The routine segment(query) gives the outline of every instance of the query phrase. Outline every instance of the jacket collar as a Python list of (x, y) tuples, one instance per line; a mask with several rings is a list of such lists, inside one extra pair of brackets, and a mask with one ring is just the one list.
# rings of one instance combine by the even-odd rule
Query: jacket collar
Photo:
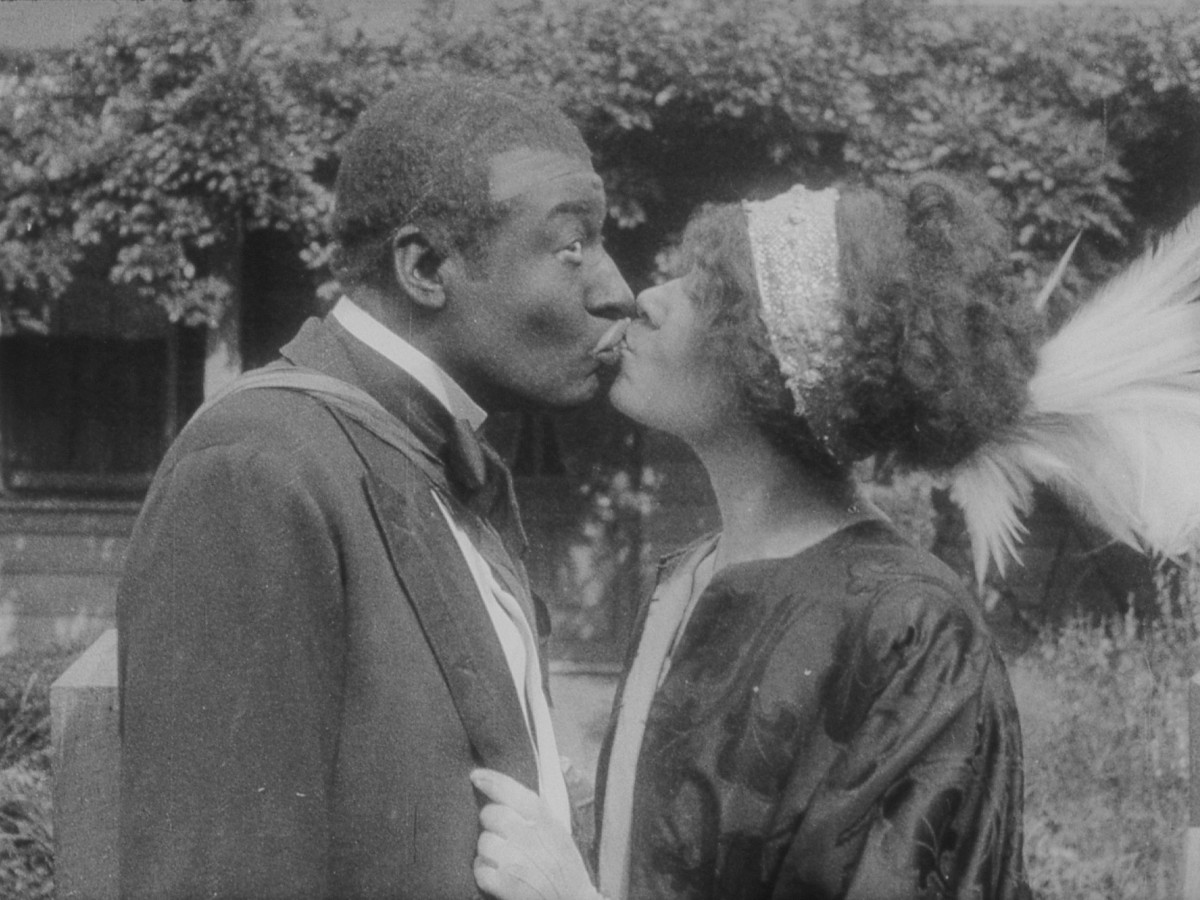
[(307, 319), (294, 339), (281, 349), (281, 356), (294, 365), (311, 368), (359, 387), (375, 399), (390, 413), (409, 426), (421, 441), (439, 456), (443, 456), (454, 427), (454, 417), (442, 403), (410, 374), (359, 340), (333, 317)]
[(342, 297), (328, 315), (358, 340), (413, 377), (445, 406), (456, 419), (465, 420), (476, 432), (483, 424), (488, 414), (438, 364), (347, 297)]

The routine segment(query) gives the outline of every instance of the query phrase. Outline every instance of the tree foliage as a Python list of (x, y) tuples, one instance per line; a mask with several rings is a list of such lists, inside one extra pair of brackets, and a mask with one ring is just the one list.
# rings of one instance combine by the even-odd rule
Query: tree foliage
[(887, 1), (802, 12), (791, 0), (621, 0), (571, 5), (528, 0), (499, 15), (463, 22), (430, 3), (402, 39), (386, 44), (309, 4), (269, 15), (250, 4), (179, 4), (107, 24), (80, 48), (9, 79), (0, 106), (0, 279), (3, 309), (37, 319), (39, 299), (61, 291), (85, 254), (99, 254), (112, 280), (159, 300), (174, 319), (213, 321), (236, 286), (233, 266), (241, 234), (254, 229), (283, 229), (295, 236), (305, 264), (321, 269), (328, 257), (326, 222), (339, 141), (364, 105), (409, 71), (468, 71), (552, 89), (585, 132), (610, 193), (613, 251), (635, 283), (652, 278), (655, 253), (699, 202), (773, 192), (795, 181), (872, 180), (934, 168), (956, 172), (992, 196), (1014, 227), (1014, 260), (1033, 288), (1077, 232), (1088, 237), (1067, 286), (1078, 289), (1128, 256), (1147, 230), (1173, 223), (1200, 194), (1200, 18), (1185, 12), (1150, 19), (1120, 12), (962, 10)]
[(5, 205), (0, 223), (0, 278), (18, 300), (60, 292), (89, 251), (103, 256), (111, 280), (161, 301), (173, 320), (214, 321), (234, 288), (229, 264), (246, 229), (292, 230), (308, 245), (321, 240), (329, 204), (328, 190), (313, 178), (319, 161), (328, 151), (319, 114), (300, 100), (287, 84), (301, 65), (311, 65), (312, 49), (296, 41), (273, 43), (262, 37), (263, 18), (248, 4), (188, 5), (152, 8), (142, 16), (108, 22), (78, 50), (48, 63), (35, 77), (23, 80), (5, 105)]
[[(554, 87), (584, 128), (609, 182), (615, 221), (639, 237), (622, 243), (643, 265), (661, 239), (677, 229), (696, 202), (778, 190), (797, 180), (875, 179), (936, 168), (957, 173), (995, 197), (1013, 228), (1016, 260), (1033, 287), (1081, 229), (1089, 237), (1084, 276), (1101, 277), (1139, 240), (1147, 222), (1134, 217), (1137, 200), (1132, 169), (1146, 164), (1136, 157), (1147, 133), (1200, 146), (1200, 132), (1167, 135), (1171, 121), (1200, 104), (1200, 20), (1187, 14), (1150, 21), (1120, 12), (1086, 16), (1077, 11), (981, 11), (894, 4), (836, 7), (807, 16), (786, 0), (677, 0), (671, 3), (604, 3), (550, 11), (533, 2), (502, 21), (485, 21), (469, 34), (448, 27), (432, 36), (427, 64), (478, 70)], [(1136, 174), (1172, 183), (1173, 209), (1154, 211), (1153, 226), (1177, 220), (1200, 195), (1200, 180), (1181, 169)]]

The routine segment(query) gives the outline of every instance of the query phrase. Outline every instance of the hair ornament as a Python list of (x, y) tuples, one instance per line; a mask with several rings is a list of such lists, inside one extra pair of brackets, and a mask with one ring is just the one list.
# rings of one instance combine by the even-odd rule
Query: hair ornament
[(813, 391), (823, 383), (836, 363), (842, 345), (841, 330), (839, 259), (836, 225), (837, 190), (830, 188), (814, 192), (799, 185), (767, 201), (743, 201), (760, 301), (760, 315), (768, 333), (772, 350), (795, 403), (797, 415), (805, 415)]
[(1198, 207), (1169, 235), (1098, 291), (1039, 351), (1025, 408), (1014, 425), (985, 445), (952, 473), (952, 497), (963, 510), (974, 553), (976, 576), (980, 584), (993, 564), (1003, 576), (1006, 561), (1015, 558), (1036, 483), (1044, 484), (1113, 537), (1141, 551), (1178, 559), (1195, 552), (1200, 541), (1200, 211)]

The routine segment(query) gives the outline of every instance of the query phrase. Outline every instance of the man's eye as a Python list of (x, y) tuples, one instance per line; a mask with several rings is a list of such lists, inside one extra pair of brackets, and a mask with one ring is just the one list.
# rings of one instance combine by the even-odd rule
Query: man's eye
[(578, 261), (582, 260), (583, 252), (583, 240), (577, 239), (564, 246), (560, 252), (567, 255), (574, 261)]

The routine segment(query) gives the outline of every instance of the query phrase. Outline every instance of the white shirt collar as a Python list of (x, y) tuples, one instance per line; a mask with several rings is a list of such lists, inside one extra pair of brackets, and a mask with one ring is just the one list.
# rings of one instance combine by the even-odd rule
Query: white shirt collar
[(441, 367), (348, 298), (343, 295), (330, 313), (349, 333), (411, 376), (430, 392), (454, 417), (464, 419), (476, 430), (483, 425), (487, 414)]

